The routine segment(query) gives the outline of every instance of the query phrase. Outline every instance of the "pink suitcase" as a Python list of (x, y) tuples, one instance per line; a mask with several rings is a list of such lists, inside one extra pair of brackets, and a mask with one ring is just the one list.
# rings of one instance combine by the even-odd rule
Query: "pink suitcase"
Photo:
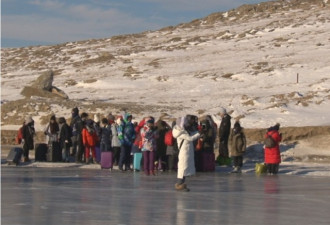
[(101, 152), (101, 159), (100, 166), (101, 164), (101, 169), (112, 169), (113, 165), (113, 153), (111, 151), (107, 151), (105, 152)]

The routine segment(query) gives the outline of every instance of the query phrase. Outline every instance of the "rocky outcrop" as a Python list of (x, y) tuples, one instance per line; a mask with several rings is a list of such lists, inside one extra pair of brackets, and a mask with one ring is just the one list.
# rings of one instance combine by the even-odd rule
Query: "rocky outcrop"
[(21, 93), (24, 96), (28, 98), (33, 97), (31, 96), (36, 96), (48, 98), (59, 98), (68, 99), (68, 97), (66, 93), (53, 85), (54, 75), (53, 71), (48, 71), (46, 72), (45, 72), (41, 75), (33, 82), (31, 86), (28, 86), (24, 87)]
[(35, 80), (31, 86), (33, 88), (39, 89), (51, 92), (53, 85), (52, 85), (54, 77), (54, 75), (53, 71), (46, 71)]

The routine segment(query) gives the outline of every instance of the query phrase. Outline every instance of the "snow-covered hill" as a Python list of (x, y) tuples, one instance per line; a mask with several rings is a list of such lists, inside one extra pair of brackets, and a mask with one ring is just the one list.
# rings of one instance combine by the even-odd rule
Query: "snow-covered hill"
[[(51, 113), (69, 118), (72, 106), (78, 105), (84, 111), (106, 115), (111, 111), (114, 115), (124, 109), (132, 112), (137, 120), (147, 115), (175, 117), (189, 113), (201, 116), (207, 114), (218, 115), (219, 107), (225, 107), (231, 114), (233, 118), (240, 118), (244, 127), (267, 127), (278, 121), (284, 126), (330, 125), (330, 4), (320, 0), (293, 0), (268, 2), (256, 5), (246, 5), (228, 12), (216, 13), (189, 23), (154, 31), (95, 40), (66, 43), (54, 46), (43, 46), (8, 49), (1, 49), (2, 58), (1, 69), (2, 129), (10, 129), (11, 125), (20, 125), (26, 114), (31, 113), (38, 124)], [(71, 100), (47, 100), (38, 98), (26, 99), (20, 93), (24, 86), (34, 81), (45, 70), (55, 71), (54, 85), (67, 93)]]

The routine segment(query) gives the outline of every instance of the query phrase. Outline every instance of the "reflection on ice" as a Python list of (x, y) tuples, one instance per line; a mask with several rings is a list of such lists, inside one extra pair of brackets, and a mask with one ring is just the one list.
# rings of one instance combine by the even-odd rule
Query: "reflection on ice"
[(2, 168), (2, 224), (33, 224), (37, 225), (52, 224), (160, 224), (176, 224), (180, 225), (191, 224), (314, 224), (328, 224), (330, 217), (327, 211), (330, 198), (329, 183), (329, 178), (321, 178), (299, 177), (283, 175), (257, 177), (253, 174), (229, 174), (220, 172), (212, 173), (200, 173), (188, 180), (191, 192), (177, 192), (173, 189), (176, 178), (175, 173), (165, 173), (152, 177), (145, 176), (141, 173), (124, 173), (95, 170), (88, 170), (36, 168), (8, 168)]

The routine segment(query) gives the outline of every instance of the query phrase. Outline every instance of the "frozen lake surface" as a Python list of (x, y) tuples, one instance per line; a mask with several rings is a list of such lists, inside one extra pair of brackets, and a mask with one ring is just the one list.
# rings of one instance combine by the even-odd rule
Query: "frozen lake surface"
[(176, 192), (173, 187), (176, 180), (176, 173), (162, 173), (155, 176), (146, 176), (142, 173), (136, 172), (128, 172), (124, 173), (115, 171), (68, 168), (38, 168), (16, 167), (1, 167), (1, 220), (2, 224), (61, 225), (68, 224), (91, 225), (118, 224), (122, 225), (143, 224), (171, 225), (212, 224), (282, 224), (297, 224), (301, 225), (322, 224), (329, 224), (330, 218), (330, 177), (306, 177), (281, 174), (277, 176), (257, 176), (253, 174), (229, 174), (224, 172), (225, 168), (218, 168), (216, 173), (200, 173), (186, 180), (191, 192)]

